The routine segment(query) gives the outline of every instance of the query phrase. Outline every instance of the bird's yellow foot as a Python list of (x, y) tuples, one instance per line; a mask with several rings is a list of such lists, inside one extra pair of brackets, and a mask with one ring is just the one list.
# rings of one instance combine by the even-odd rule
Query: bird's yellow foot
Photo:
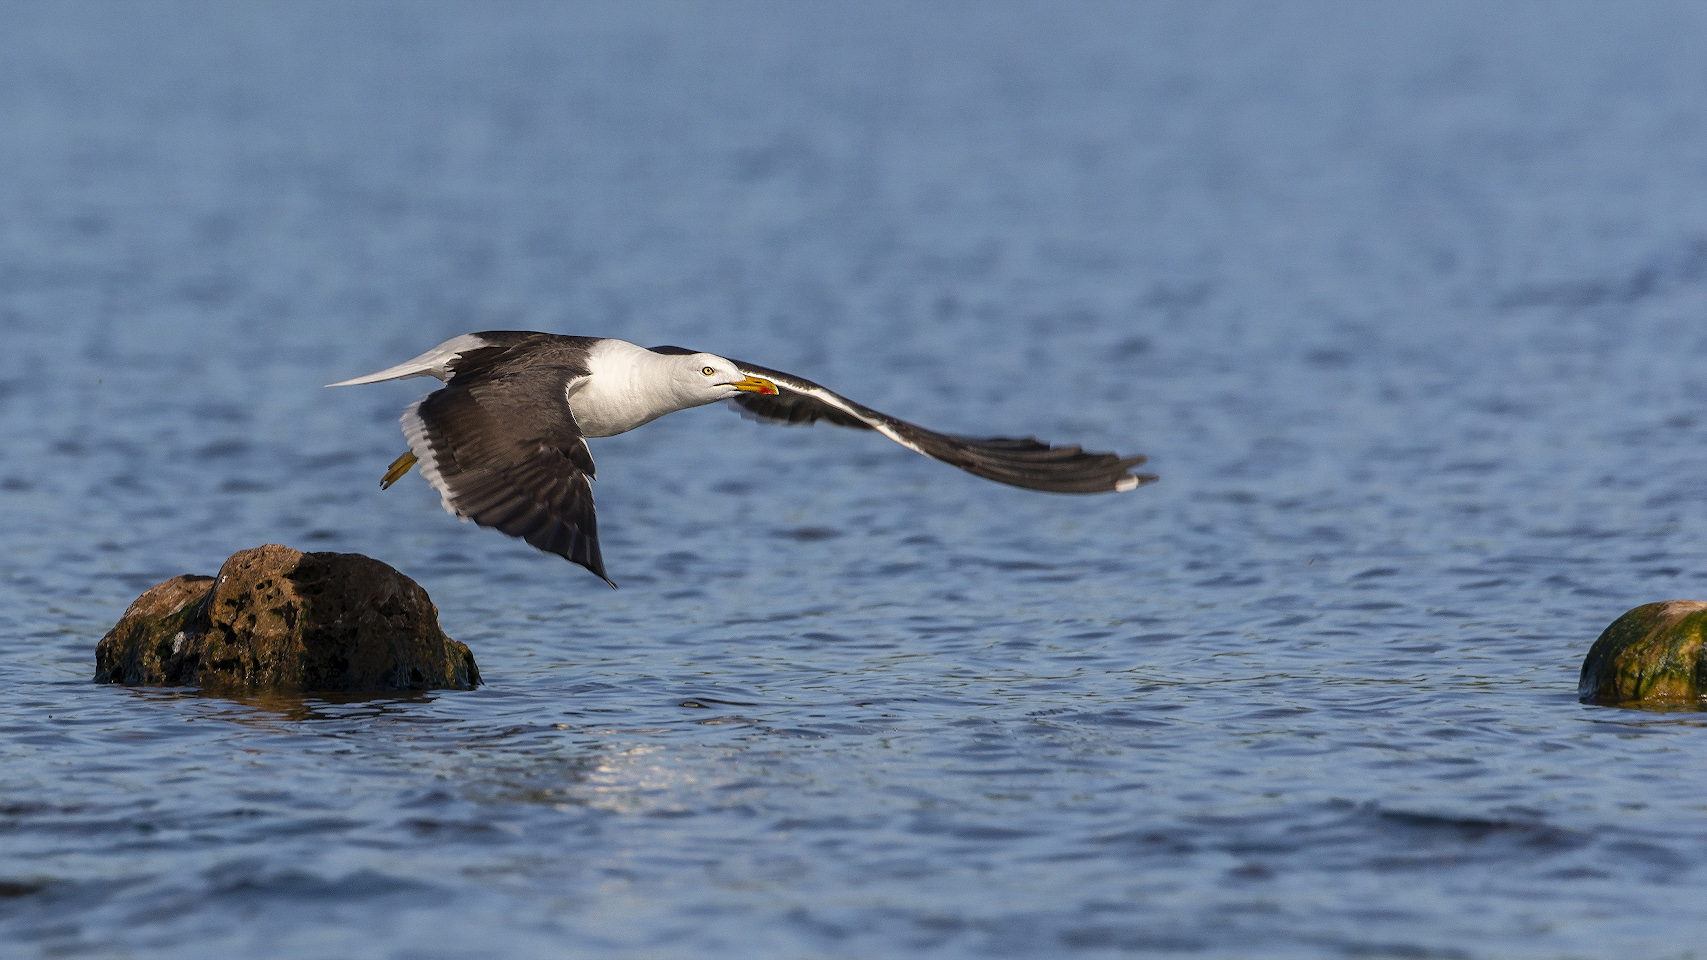
[(417, 457), (411, 452), (406, 452), (395, 460), (390, 466), (382, 479), (382, 489), (387, 489), (417, 463)]

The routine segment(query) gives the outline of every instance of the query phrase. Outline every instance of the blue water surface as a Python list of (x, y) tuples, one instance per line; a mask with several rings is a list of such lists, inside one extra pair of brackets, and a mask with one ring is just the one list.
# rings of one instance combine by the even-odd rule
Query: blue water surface
[[(1701, 715), (1583, 707), (1574, 690), (1583, 653), (1609, 620), (1643, 601), (1707, 597), (1707, 6), (1677, 3), (70, 3), (0, 2), (0, 672), (0, 955), (26, 957), (771, 957), (990, 956), (1664, 958), (1702, 957), (1707, 850), (1707, 727)], [(1162, 482), (1119, 497), (1053, 497), (984, 483), (866, 433), (756, 425), (712, 406), (594, 444), (609, 588), (583, 570), (447, 516), (419, 477), (378, 490), (421, 380), (323, 391), (469, 330), (509, 328), (675, 343), (792, 371), (928, 427), (1148, 453)], [(418, 579), (489, 681), (476, 691), (357, 699), (235, 699), (91, 684), (94, 644), (144, 588), (265, 542), (372, 555)]]

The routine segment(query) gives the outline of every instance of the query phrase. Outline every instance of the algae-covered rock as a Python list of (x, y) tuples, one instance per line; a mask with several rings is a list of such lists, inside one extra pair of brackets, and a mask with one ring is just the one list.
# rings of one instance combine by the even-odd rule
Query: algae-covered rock
[(1675, 600), (1642, 605), (1624, 614), (1608, 626), (1590, 649), (1584, 662), (1579, 683), (1579, 697), (1582, 701), (1604, 704), (1655, 705), (1700, 703), (1707, 692), (1707, 658), (1702, 636), (1707, 628), (1707, 602)]
[(443, 635), (429, 597), (417, 583), (386, 564), (359, 554), (303, 553), (284, 546), (268, 545), (231, 555), (214, 578), (183, 575), (150, 588), (129, 607), (119, 622), (96, 646), (96, 682), (160, 685), (197, 685), (208, 690), (369, 691), (474, 687), (481, 679), (469, 648)]

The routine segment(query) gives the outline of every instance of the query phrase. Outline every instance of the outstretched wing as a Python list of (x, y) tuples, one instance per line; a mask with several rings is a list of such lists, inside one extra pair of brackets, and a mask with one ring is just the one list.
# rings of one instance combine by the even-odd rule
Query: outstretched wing
[(606, 575), (599, 547), (591, 483), (596, 467), (566, 399), (566, 385), (588, 373), (573, 366), (540, 363), (494, 369), (505, 349), (497, 346), (474, 350), (451, 362), (447, 385), (406, 409), (401, 422), (412, 451), (419, 459), (421, 473), (438, 492), (447, 511), (578, 563), (615, 587)]
[(779, 389), (777, 396), (743, 393), (729, 401), (750, 418), (786, 424), (809, 424), (822, 420), (846, 427), (875, 430), (910, 449), (993, 481), (1027, 489), (1064, 493), (1089, 493), (1125, 491), (1156, 480), (1156, 475), (1131, 473), (1130, 469), (1145, 462), (1146, 457), (1087, 452), (1078, 446), (1052, 446), (1032, 438), (974, 438), (938, 433), (865, 407), (803, 378), (745, 362), (733, 361), (743, 373), (772, 381)]

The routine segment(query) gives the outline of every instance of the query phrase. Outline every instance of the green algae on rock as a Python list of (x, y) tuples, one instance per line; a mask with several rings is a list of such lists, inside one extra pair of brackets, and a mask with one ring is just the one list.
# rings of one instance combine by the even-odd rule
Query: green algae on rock
[(448, 688), (469, 689), (480, 683), (479, 671), (468, 647), (443, 635), (435, 608), (420, 585), (386, 564), (359, 554), (303, 553), (284, 546), (268, 545), (235, 553), (222, 566), (217, 577), (180, 576), (152, 587), (134, 602), (96, 648), (96, 682), (173, 686), (194, 685), (210, 691), (383, 691)]
[(1707, 626), (1707, 602), (1676, 600), (1645, 604), (1624, 614), (1607, 627), (1586, 655), (1579, 681), (1579, 700), (1606, 705), (1655, 706), (1702, 704), (1707, 690), (1707, 653), (1702, 642)]

